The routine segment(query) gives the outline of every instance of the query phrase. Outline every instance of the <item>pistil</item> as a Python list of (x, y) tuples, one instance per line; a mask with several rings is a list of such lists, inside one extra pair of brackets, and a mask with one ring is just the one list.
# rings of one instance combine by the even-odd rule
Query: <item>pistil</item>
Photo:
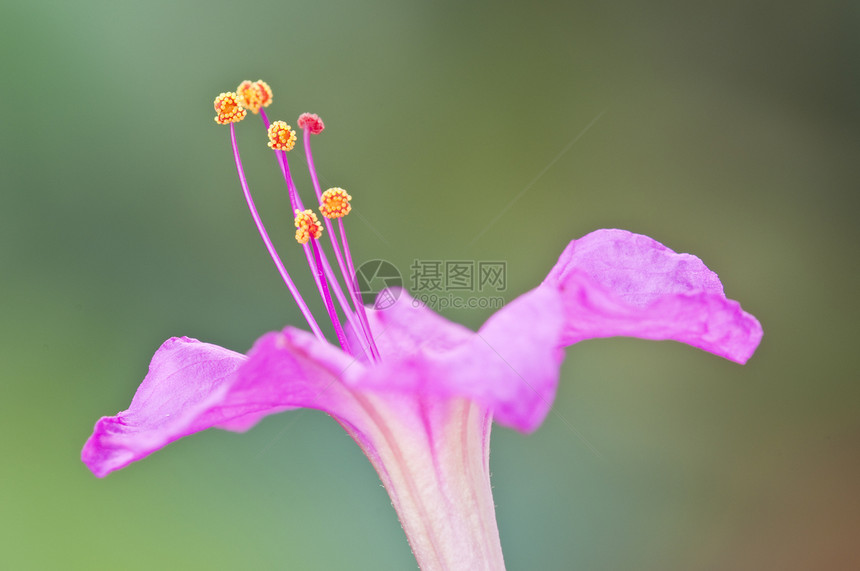
[(260, 115), (286, 184), (291, 207), (296, 214), (296, 239), (303, 247), (306, 259), (340, 344), (344, 351), (353, 355), (331, 295), (332, 289), (346, 319), (352, 328), (364, 354), (375, 360), (379, 360), (379, 353), (372, 336), (365, 310), (358, 292), (354, 268), (342, 220), (337, 221), (340, 240), (345, 256), (341, 252), (330, 217), (340, 218), (350, 212), (349, 195), (343, 189), (331, 189), (322, 194), (310, 148), (309, 134), (319, 134), (324, 128), (319, 116), (305, 113), (299, 119), (299, 126), (303, 128), (307, 160), (315, 192), (325, 219), (325, 227), (331, 234), (331, 245), (352, 302), (352, 308), (346, 298), (325, 253), (317, 243), (323, 228), (315, 214), (305, 209), (291, 175), (286, 153), (294, 148), (297, 137), (295, 131), (283, 121), (270, 122), (263, 108), (272, 102), (272, 89), (262, 80), (241, 82), (236, 92), (223, 93), (215, 100), (216, 122), (223, 124), (231, 123), (231, 140), (241, 184), (253, 219), (274, 262), (314, 333), (319, 337), (323, 337), (319, 327), (291, 279), (270, 240), (253, 202), (242, 167), (232, 123), (243, 119), (249, 111)]
[[(320, 134), (324, 128), (323, 122), (316, 114), (304, 113), (299, 117), (298, 124), (303, 130), (303, 140), (306, 158), (312, 182), (330, 238), (333, 250), (359, 319), (364, 339), (369, 347), (371, 359), (378, 361), (380, 356), (371, 331), (364, 306), (361, 300), (355, 280), (356, 274), (347, 242), (342, 218), (350, 211), (349, 200), (352, 198), (341, 189), (329, 189), (326, 193), (336, 190), (341, 191), (345, 200), (345, 211), (336, 211), (328, 208), (324, 195), (321, 191), (318, 177), (313, 159), (310, 141), (311, 134)], [(342, 256), (329, 218), (338, 218), (340, 237), (345, 256)]]
[[(268, 146), (274, 150), (279, 165), (288, 188), (288, 194), (293, 211), (301, 211), (305, 209), (291, 175), (286, 153), (294, 148), (296, 137), (295, 133), (289, 125), (282, 121), (270, 122), (264, 110), (260, 109), (261, 117), (266, 128), (269, 140)], [(316, 272), (316, 262), (308, 244), (303, 244), (304, 253), (321, 297), (325, 297), (324, 289), (328, 290), (328, 284), (332, 285), (336, 299), (345, 317), (354, 331), (358, 334), (363, 329), (351, 310), (332, 268), (324, 251), (318, 252), (323, 270), (322, 274)], [(364, 351), (369, 352), (368, 342), (359, 334), (358, 339)]]

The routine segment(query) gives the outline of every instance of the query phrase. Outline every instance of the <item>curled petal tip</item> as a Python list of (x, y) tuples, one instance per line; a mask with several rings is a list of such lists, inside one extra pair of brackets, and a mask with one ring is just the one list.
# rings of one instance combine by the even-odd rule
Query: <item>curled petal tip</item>
[(655, 340), (670, 339), (691, 345), (739, 363), (746, 363), (761, 341), (762, 329), (755, 317), (743, 311), (739, 303), (726, 297), (718, 277), (697, 257), (687, 254), (679, 254), (649, 237), (620, 230), (599, 230), (571, 242), (547, 277), (542, 287), (558, 288), (562, 295), (566, 320), (562, 340), (566, 346), (585, 339), (616, 336), (629, 336)]

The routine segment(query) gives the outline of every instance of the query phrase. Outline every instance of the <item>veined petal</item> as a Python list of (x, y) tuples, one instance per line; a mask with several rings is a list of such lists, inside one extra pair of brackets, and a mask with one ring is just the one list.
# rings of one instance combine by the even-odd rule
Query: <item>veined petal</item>
[(460, 325), (447, 320), (413, 298), (405, 291), (398, 291), (395, 303), (383, 310), (367, 310), (369, 324), (381, 356), (381, 361), (368, 368), (366, 374), (344, 376), (345, 383), (355, 390), (391, 391), (414, 394), (451, 395), (444, 376), (453, 365), (452, 356), (461, 346), (472, 343), (475, 333)]
[(760, 342), (763, 330), (755, 317), (743, 311), (738, 302), (726, 298), (717, 275), (711, 271), (695, 256), (677, 253), (649, 237), (620, 230), (599, 230), (571, 242), (541, 286), (554, 288), (561, 292), (566, 320), (561, 341), (565, 346), (585, 339), (615, 336), (629, 336), (656, 340), (671, 339), (697, 347), (742, 364), (748, 360)]
[[(97, 422), (92, 435), (83, 448), (82, 460), (99, 477), (126, 466), (180, 438), (211, 427), (237, 431), (247, 430), (264, 416), (305, 405), (316, 387), (323, 386), (334, 377), (313, 360), (327, 351), (337, 356), (348, 357), (305, 332), (292, 329), (291, 333), (296, 339), (289, 351), (279, 352), (278, 376), (239, 375), (240, 368), (248, 362), (245, 356), (218, 346), (187, 338), (173, 338), (165, 342), (154, 355), (147, 375), (136, 392), (129, 409), (111, 417), (104, 417)], [(273, 336), (284, 334), (269, 334), (257, 343), (280, 343)]]
[(454, 348), (467, 341), (475, 333), (465, 327), (450, 321), (431, 310), (423, 303), (413, 298), (404, 290), (399, 289), (386, 294), (397, 299), (395, 303), (383, 310), (368, 310), (368, 319), (383, 360), (421, 352), (439, 354)]
[(493, 412), (496, 422), (523, 431), (533, 431), (544, 419), (554, 398), (563, 354), (558, 342), (564, 324), (561, 297), (556, 289), (538, 288), (515, 300), (491, 317), (477, 333), (446, 320), (402, 291), (394, 305), (384, 310), (370, 311), (367, 315), (384, 359), (364, 375), (345, 379), (348, 385), (361, 390), (408, 392), (419, 395), (469, 398)]
[[(367, 366), (332, 346), (322, 343), (309, 334), (289, 328), (283, 331), (264, 335), (248, 353), (248, 361), (239, 372), (240, 381), (230, 390), (237, 394), (247, 391), (249, 395), (243, 402), (255, 401), (259, 406), (302, 406), (325, 411), (341, 424), (365, 452), (385, 485), (422, 569), (502, 569), (503, 565), (489, 479), (488, 453), (491, 412), (479, 403), (429, 390), (394, 390), (399, 378), (393, 377), (390, 383), (374, 383), (367, 380), (377, 378), (379, 365)], [(392, 313), (387, 323), (396, 323), (400, 318)]]
[(437, 395), (412, 395), (404, 393), (366, 393), (361, 398), (367, 411), (369, 423), (362, 427), (362, 434), (357, 437), (353, 426), (344, 425), (371, 460), (392, 500), (420, 568), (429, 570), (460, 569), (495, 571), (505, 569), (495, 517), (489, 470), (489, 446), (491, 413), (479, 404), (462, 398), (450, 398)]
[(179, 438), (243, 415), (241, 411), (224, 409), (219, 406), (245, 357), (238, 353), (193, 339), (183, 337), (168, 339), (154, 354), (147, 374), (134, 396), (128, 410), (111, 417), (103, 417), (96, 424), (93, 433), (83, 448), (81, 458), (96, 476), (102, 477), (135, 461)]
[(478, 332), (479, 342), (474, 342), (474, 354), (480, 354), (482, 350), (487, 357), (472, 360), (473, 370), (461, 370), (459, 383), (466, 383), (465, 377), (479, 379), (473, 397), (491, 407), (496, 422), (526, 432), (533, 431), (543, 422), (554, 400), (564, 351), (557, 343), (564, 326), (562, 298), (556, 291), (539, 287), (513, 300), (488, 319)]
[(339, 349), (302, 330), (288, 327), (282, 331), (268, 333), (259, 338), (248, 354), (248, 361), (239, 372), (239, 379), (230, 389), (229, 400), (262, 409), (273, 408), (294, 408), (301, 407), (318, 409), (336, 415), (346, 415), (354, 407), (353, 396), (343, 387), (343, 378), (349, 375), (358, 376), (364, 371), (365, 365)]

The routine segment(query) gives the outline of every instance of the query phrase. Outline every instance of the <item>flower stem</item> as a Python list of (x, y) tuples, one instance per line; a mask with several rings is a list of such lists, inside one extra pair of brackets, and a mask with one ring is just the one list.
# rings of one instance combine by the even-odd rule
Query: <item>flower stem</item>
[(230, 123), (230, 132), (232, 148), (239, 177), (244, 196), (254, 222), (259, 232), (264, 244), (281, 276), (295, 300), (313, 333), (321, 340), (325, 339), (323, 334), (304, 300), (289, 275), (271, 241), (256, 208), (247, 183), (238, 149), (235, 133), (234, 123)]

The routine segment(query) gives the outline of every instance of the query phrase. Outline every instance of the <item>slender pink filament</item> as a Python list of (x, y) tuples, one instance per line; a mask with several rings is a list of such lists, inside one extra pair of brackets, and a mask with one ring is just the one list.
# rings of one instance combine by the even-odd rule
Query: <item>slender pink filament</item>
[[(352, 276), (352, 280), (349, 284), (350, 291), (353, 295), (353, 299), (355, 304), (358, 309), (358, 314), (366, 333), (372, 353), (373, 358), (378, 361), (380, 356), (370, 329), (369, 322), (367, 318), (364, 305), (359, 297), (357, 284), (354, 279), (356, 275), (350, 250), (348, 244), (342, 218), (338, 218), (338, 227), (340, 235), (340, 239), (344, 250), (345, 258), (348, 270), (348, 276)], [(349, 279), (345, 274), (344, 279)], [(336, 243), (334, 248), (338, 249)]]
[(351, 354), (349, 343), (337, 317), (336, 311), (330, 295), (326, 281), (323, 277), (323, 271), (319, 253), (315, 237), (309, 240), (312, 249), (317, 272), (320, 278), (320, 282), (322, 289), (322, 294), (325, 305), (335, 330), (335, 332), (342, 349), (346, 352)]
[[(320, 295), (324, 296), (323, 291), (324, 285), (321, 280), (326, 279), (331, 285), (340, 307), (353, 330), (359, 333), (361, 325), (363, 331), (363, 324), (357, 323), (330, 264), (324, 250), (320, 252), (324, 274), (320, 274), (315, 271), (315, 264), (309, 247), (306, 243), (303, 247), (308, 265), (311, 270)], [(285, 151), (275, 150), (277, 160), (288, 188), (288, 193), (293, 213), (296, 210), (303, 211), (304, 207), (291, 175)], [(264, 110), (260, 109), (261, 118), (266, 129), (269, 128), (270, 123)], [(358, 339), (363, 349), (367, 351), (367, 344), (359, 334)], [(338, 320), (336, 311), (334, 320)], [(327, 230), (331, 231), (329, 226)]]
[[(345, 263), (333, 231), (331, 220), (324, 217), (324, 222), (330, 238), (333, 250), (343, 278), (351, 297), (360, 322), (364, 338), (369, 346), (371, 357), (375, 360), (379, 361), (379, 354), (369, 324), (364, 306), (358, 293), (358, 288), (355, 282), (355, 271), (346, 241), (342, 219), (338, 219), (341, 235), (341, 241), (344, 245), (348, 264)], [(310, 141), (311, 134), (309, 129), (303, 129), (303, 140), (306, 158), (313, 185), (318, 202), (322, 203), (322, 193), (313, 159)]]
[(240, 157), (236, 140), (234, 124), (230, 123), (230, 129), (231, 143), (242, 190), (252, 217), (266, 248), (283, 280), (289, 289), (313, 333), (319, 338), (325, 340), (324, 336), (308, 307), (289, 275), (272, 243), (256, 208), (247, 183)]

